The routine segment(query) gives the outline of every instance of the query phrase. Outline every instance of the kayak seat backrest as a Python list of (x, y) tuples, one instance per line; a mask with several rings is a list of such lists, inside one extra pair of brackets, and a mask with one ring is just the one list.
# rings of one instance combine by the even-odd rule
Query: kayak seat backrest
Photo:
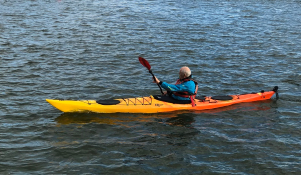
[(212, 97), (211, 98), (211, 99), (216, 100), (231, 100), (234, 98), (230, 96), (214, 96)]
[(108, 99), (110, 100), (99, 100), (95, 101), (99, 104), (104, 105), (115, 105), (120, 103), (120, 101), (118, 100)]
[(177, 100), (169, 96), (155, 95), (152, 96), (157, 100), (171, 103), (178, 104), (191, 104), (191, 100)]

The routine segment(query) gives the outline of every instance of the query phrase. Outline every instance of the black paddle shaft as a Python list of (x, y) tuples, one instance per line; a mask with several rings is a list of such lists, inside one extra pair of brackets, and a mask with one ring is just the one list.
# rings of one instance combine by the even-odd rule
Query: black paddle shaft
[[(149, 70), (149, 72), (153, 77), (153, 78), (155, 82), (155, 77), (153, 73), (152, 74), (152, 70)], [(157, 84), (160, 89), (161, 93), (164, 94), (160, 85), (158, 84)]]

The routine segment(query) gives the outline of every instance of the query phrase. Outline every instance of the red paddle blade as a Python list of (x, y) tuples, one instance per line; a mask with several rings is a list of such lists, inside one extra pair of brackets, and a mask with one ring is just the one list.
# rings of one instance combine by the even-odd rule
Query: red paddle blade
[(148, 61), (141, 57), (139, 57), (139, 60), (141, 64), (149, 70), (151, 69), (151, 67)]

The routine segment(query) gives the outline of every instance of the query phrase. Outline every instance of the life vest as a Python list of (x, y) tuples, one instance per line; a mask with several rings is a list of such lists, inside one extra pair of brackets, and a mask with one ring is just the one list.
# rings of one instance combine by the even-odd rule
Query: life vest
[(182, 92), (175, 92), (173, 93), (174, 95), (186, 98), (190, 98), (193, 108), (195, 105), (194, 100), (196, 96), (198, 89), (198, 85), (197, 81), (194, 80), (190, 77), (183, 79), (178, 79), (176, 83), (176, 85), (179, 84), (181, 84), (188, 81), (193, 81), (195, 84), (195, 90), (193, 94), (190, 93), (186, 91)]

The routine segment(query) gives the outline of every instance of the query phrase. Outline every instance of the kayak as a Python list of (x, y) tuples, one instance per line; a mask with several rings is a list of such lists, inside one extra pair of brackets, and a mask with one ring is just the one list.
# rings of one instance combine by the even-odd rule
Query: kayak
[(278, 94), (277, 92), (278, 88), (276, 85), (273, 90), (268, 92), (263, 91), (254, 93), (235, 95), (219, 96), (206, 96), (196, 97), (194, 100), (194, 104), (193, 106), (190, 100), (185, 101), (176, 100), (169, 96), (157, 95), (151, 95), (147, 97), (123, 98), (119, 99), (101, 100), (70, 100), (50, 99), (46, 99), (46, 101), (56, 108), (63, 112), (85, 112), (108, 113), (157, 113), (184, 110), (198, 111), (219, 108), (235, 104), (246, 102), (250, 102), (261, 101), (270, 99), (276, 93), (278, 99)]

